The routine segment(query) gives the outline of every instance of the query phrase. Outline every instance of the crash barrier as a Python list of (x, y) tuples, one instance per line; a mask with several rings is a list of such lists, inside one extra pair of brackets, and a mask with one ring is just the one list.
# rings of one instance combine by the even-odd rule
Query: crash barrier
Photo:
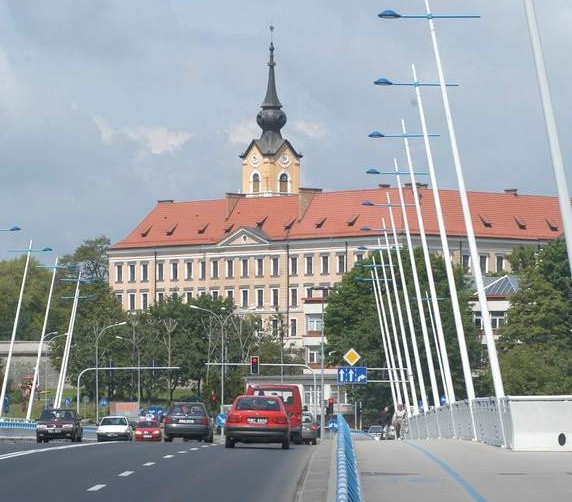
[(354, 450), (351, 431), (347, 423), (340, 413), (337, 417), (338, 428), (337, 445), (337, 474), (336, 497), (336, 502), (359, 502), (361, 499), (361, 492), (357, 462)]
[(30, 420), (14, 418), (0, 418), (0, 429), (36, 429), (36, 420)]
[(560, 396), (509, 396), (502, 398), (478, 398), (471, 402), (467, 400), (457, 402), (411, 417), (408, 438), (413, 439), (433, 439), (450, 438), (476, 441), (519, 451), (572, 451), (572, 395)]

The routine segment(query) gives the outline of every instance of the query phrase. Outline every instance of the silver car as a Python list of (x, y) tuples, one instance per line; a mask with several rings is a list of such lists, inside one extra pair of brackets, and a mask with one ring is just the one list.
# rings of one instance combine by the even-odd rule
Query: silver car
[(208, 415), (205, 405), (200, 402), (175, 402), (167, 410), (163, 420), (163, 438), (165, 442), (172, 442), (174, 438), (183, 438), (184, 441), (191, 439), (202, 440), (206, 442), (213, 442), (213, 426), (212, 421)]
[(302, 442), (307, 444), (317, 445), (317, 440), (319, 428), (316, 423), (312, 414), (310, 413), (304, 412), (302, 416)]

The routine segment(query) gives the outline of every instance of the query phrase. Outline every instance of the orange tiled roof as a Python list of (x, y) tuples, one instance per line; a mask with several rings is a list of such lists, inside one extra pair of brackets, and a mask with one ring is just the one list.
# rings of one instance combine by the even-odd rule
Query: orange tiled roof
[[(389, 207), (369, 207), (362, 204), (365, 200), (384, 205), (387, 192), (392, 203), (399, 203), (398, 188), (384, 186), (370, 189), (328, 192), (302, 189), (300, 194), (274, 197), (247, 197), (229, 194), (225, 199), (178, 202), (161, 200), (127, 237), (112, 246), (111, 250), (186, 245), (214, 245), (242, 227), (254, 229), (272, 241), (305, 239), (363, 237), (369, 234), (360, 229), (365, 225), (374, 229), (382, 227), (382, 218), (390, 226)], [(479, 238), (531, 240), (556, 238), (563, 233), (557, 197), (526, 195), (510, 192), (469, 192), (468, 196), (475, 234)], [(466, 235), (459, 195), (457, 190), (439, 190), (448, 237)], [(424, 225), (427, 235), (439, 234), (432, 189), (421, 187), (420, 192)], [(419, 233), (414, 207), (407, 207), (411, 234)], [(404, 228), (401, 209), (395, 206), (393, 210), (396, 228)], [(405, 187), (404, 192), (407, 205), (414, 203), (411, 188)]]

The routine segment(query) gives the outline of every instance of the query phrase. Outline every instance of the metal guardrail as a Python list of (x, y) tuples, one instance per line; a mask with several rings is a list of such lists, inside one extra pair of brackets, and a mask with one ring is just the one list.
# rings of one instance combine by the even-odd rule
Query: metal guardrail
[(354, 450), (351, 431), (347, 423), (341, 414), (337, 416), (338, 429), (336, 458), (337, 464), (336, 502), (357, 502), (361, 501), (361, 490), (357, 462)]

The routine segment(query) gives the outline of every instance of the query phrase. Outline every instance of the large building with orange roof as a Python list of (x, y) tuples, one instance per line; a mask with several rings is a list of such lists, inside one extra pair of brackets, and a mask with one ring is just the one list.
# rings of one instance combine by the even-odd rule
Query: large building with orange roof
[[(127, 311), (145, 310), (153, 303), (172, 295), (182, 297), (184, 301), (203, 294), (233, 299), (238, 308), (257, 313), (270, 322), (283, 320), (284, 346), (304, 348), (307, 365), (317, 365), (319, 358), (322, 303), (321, 294), (312, 288), (332, 287), (339, 283), (344, 273), (364, 256), (363, 246), (377, 247), (383, 221), (390, 223), (389, 206), (364, 206), (365, 201), (381, 204), (400, 201), (397, 187), (382, 185), (370, 189), (328, 192), (300, 187), (301, 156), (280, 133), (287, 119), (276, 94), (273, 48), (271, 43), (267, 92), (256, 120), (262, 131), (261, 138), (253, 140), (242, 155), (241, 193), (229, 193), (222, 199), (186, 201), (161, 200), (128, 235), (109, 249), (110, 284)], [(523, 244), (537, 245), (562, 235), (562, 224), (557, 198), (545, 196), (522, 195), (512, 188), (501, 193), (469, 192), (468, 196), (483, 274), (510, 272), (506, 258), (516, 246)], [(459, 195), (456, 190), (439, 190), (452, 259), (469, 270), (471, 265)], [(430, 252), (441, 253), (441, 245), (432, 189), (419, 184), (422, 216)], [(413, 205), (413, 186), (404, 185), (406, 214), (414, 245), (420, 245), (418, 220)], [(395, 229), (403, 229), (404, 212), (394, 207)]]

